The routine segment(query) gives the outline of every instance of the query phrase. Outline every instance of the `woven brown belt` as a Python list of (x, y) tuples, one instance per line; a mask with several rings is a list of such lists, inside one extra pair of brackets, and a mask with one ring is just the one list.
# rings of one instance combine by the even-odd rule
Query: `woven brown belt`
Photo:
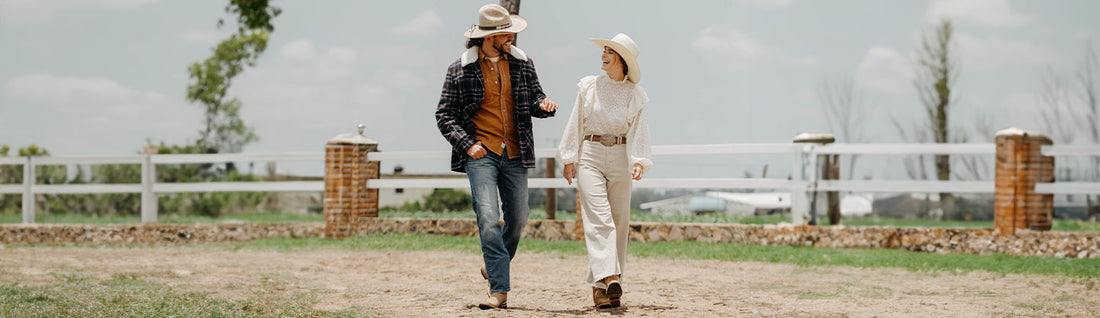
[(603, 146), (611, 146), (617, 144), (625, 144), (627, 139), (626, 137), (608, 134), (606, 135), (585, 135), (584, 140), (600, 142)]

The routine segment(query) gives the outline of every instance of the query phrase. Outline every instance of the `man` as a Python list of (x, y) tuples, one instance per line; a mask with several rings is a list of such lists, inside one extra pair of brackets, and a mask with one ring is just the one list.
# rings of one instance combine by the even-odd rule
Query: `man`
[[(555, 115), (557, 105), (543, 93), (532, 61), (519, 49), (512, 45), (516, 33), (526, 29), (527, 21), (518, 15), (510, 15), (505, 8), (493, 3), (480, 7), (478, 24), (465, 32), (467, 51), (448, 68), (439, 104), (435, 115), (440, 132), (452, 146), (451, 170), (468, 174), (485, 264), (481, 274), (490, 282), (489, 297), (478, 305), (480, 309), (507, 308), (507, 294), (510, 290), (510, 261), (515, 255), (521, 234), (529, 215), (527, 177), (527, 169), (536, 167), (531, 117), (547, 118)], [(504, 223), (498, 222), (502, 215)]]

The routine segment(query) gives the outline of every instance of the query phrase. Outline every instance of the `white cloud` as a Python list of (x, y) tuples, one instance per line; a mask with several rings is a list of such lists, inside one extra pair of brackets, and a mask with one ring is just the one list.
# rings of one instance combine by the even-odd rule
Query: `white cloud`
[[(192, 135), (199, 123), (199, 113), (195, 107), (187, 105), (182, 97), (170, 98), (159, 92), (136, 89), (111, 79), (102, 77), (86, 77), (58, 76), (46, 73), (37, 73), (12, 77), (0, 89), (0, 103), (6, 106), (0, 109), (0, 117), (6, 120), (0, 130), (5, 142), (20, 145), (35, 143), (49, 148), (54, 155), (77, 154), (117, 154), (135, 152), (149, 137), (155, 141), (184, 142), (188, 135)], [(162, 118), (170, 118), (173, 120), (158, 120)], [(91, 134), (96, 140), (89, 140)]]
[(811, 55), (807, 55), (803, 56), (791, 57), (786, 57), (787, 63), (794, 66), (799, 67), (805, 68), (814, 67), (820, 66), (822, 63), (819, 57)]
[(741, 31), (722, 26), (711, 26), (702, 30), (691, 46), (696, 49), (725, 60), (733, 69), (748, 69), (767, 57), (770, 50)]
[(280, 50), (280, 57), (291, 60), (305, 61), (315, 59), (317, 54), (316, 50), (308, 40), (302, 39), (297, 39), (285, 44)]
[(1081, 29), (1078, 29), (1073, 32), (1073, 38), (1079, 40), (1090, 40), (1092, 37), (1092, 33), (1089, 31)]
[[(402, 67), (390, 60), (364, 65), (368, 59), (376, 59), (377, 51), (398, 52), (398, 48), (372, 48), (369, 54), (352, 48), (338, 47), (329, 48), (317, 47), (308, 40), (300, 39), (289, 42), (280, 49), (276, 58), (244, 73), (235, 83), (234, 92), (246, 105), (243, 115), (248, 123), (255, 126), (257, 134), (265, 136), (253, 149), (297, 149), (302, 145), (311, 146), (319, 140), (326, 140), (336, 134), (352, 131), (355, 124), (363, 123), (375, 134), (372, 139), (434, 130), (433, 106), (438, 97), (438, 87), (426, 88), (430, 76), (438, 76), (439, 70), (433, 67), (430, 74), (415, 67)], [(302, 125), (304, 120), (315, 124)], [(411, 53), (416, 48), (404, 48)], [(436, 91), (429, 94), (424, 91)]]
[(712, 25), (702, 30), (692, 43), (693, 48), (721, 61), (728, 67), (737, 70), (749, 69), (760, 65), (768, 61), (776, 61), (797, 67), (814, 67), (821, 64), (820, 59), (813, 55), (801, 56), (793, 56), (778, 49), (770, 47), (759, 42), (740, 30), (720, 25)]
[(791, 4), (792, 0), (744, 0), (744, 2), (757, 5), (764, 7), (777, 8), (783, 7), (787, 7)]
[(179, 38), (186, 43), (194, 46), (205, 47), (215, 46), (221, 39), (229, 37), (229, 33), (216, 31), (217, 30), (190, 30), (179, 35)]
[(56, 76), (46, 73), (40, 73), (14, 77), (7, 82), (3, 90), (3, 95), (20, 100), (43, 102), (52, 105), (75, 105), (83, 103), (96, 103), (121, 105), (145, 103), (158, 103), (167, 100), (164, 96), (156, 92), (142, 91), (130, 88), (110, 79), (99, 77), (91, 77), (87, 78), (75, 77)]
[(899, 94), (909, 89), (912, 77), (912, 70), (909, 61), (897, 51), (891, 48), (882, 46), (873, 46), (865, 55), (857, 67), (856, 77), (863, 86), (872, 91), (885, 94)]
[(0, 2), (0, 24), (19, 26), (40, 25), (50, 23), (58, 12), (65, 11), (117, 10), (122, 10), (134, 8), (157, 2), (159, 0), (52, 0), (48, 1), (30, 0), (5, 0)]
[(433, 10), (428, 10), (404, 23), (398, 25), (391, 30), (390, 34), (397, 36), (424, 37), (429, 37), (437, 34), (444, 28), (444, 23), (441, 17)]
[(1052, 50), (1038, 46), (1028, 41), (1004, 39), (998, 36), (983, 38), (967, 33), (957, 33), (956, 37), (962, 61), (961, 66), (966, 69), (986, 70), (1023, 65), (1045, 64), (1051, 62), (1056, 55)]
[(968, 0), (964, 1), (952, 0), (934, 0), (925, 17), (925, 21), (934, 23), (946, 18), (951, 19), (957, 23), (965, 25), (994, 28), (1011, 27), (1020, 27), (1030, 25), (1037, 19), (1032, 15), (1018, 13), (1011, 8), (1007, 0)]

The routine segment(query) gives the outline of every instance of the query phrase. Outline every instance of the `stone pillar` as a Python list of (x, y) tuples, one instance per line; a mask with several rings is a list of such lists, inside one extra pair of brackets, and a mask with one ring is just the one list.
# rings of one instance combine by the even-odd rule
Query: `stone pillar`
[(1016, 229), (1049, 230), (1052, 224), (1053, 194), (1035, 194), (1035, 183), (1040, 182), (1053, 182), (1054, 157), (1041, 155), (1041, 146), (1053, 144), (1051, 140), (1043, 135), (1031, 133), (1015, 128), (1010, 128), (998, 132), (996, 136), (995, 222), (994, 227), (1002, 235), (1013, 235)]
[(365, 224), (365, 218), (373, 218), (378, 216), (378, 189), (366, 189), (367, 179), (379, 179), (379, 161), (368, 161), (367, 153), (378, 151), (378, 143), (363, 136), (363, 125), (358, 126), (359, 135), (341, 134), (327, 142), (325, 154), (325, 189), (323, 203), (323, 210), (325, 221), (324, 237), (339, 239), (358, 235)]

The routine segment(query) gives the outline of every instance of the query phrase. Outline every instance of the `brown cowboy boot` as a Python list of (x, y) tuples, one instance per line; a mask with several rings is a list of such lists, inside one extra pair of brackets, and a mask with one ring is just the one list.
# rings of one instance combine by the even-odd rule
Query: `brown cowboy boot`
[(487, 299), (483, 301), (479, 304), (479, 308), (483, 310), (498, 308), (507, 308), (507, 293), (490, 293)]
[(610, 300), (607, 297), (604, 289), (599, 288), (595, 287), (592, 287), (593, 291), (593, 298), (595, 307), (601, 309), (605, 309), (613, 307)]

